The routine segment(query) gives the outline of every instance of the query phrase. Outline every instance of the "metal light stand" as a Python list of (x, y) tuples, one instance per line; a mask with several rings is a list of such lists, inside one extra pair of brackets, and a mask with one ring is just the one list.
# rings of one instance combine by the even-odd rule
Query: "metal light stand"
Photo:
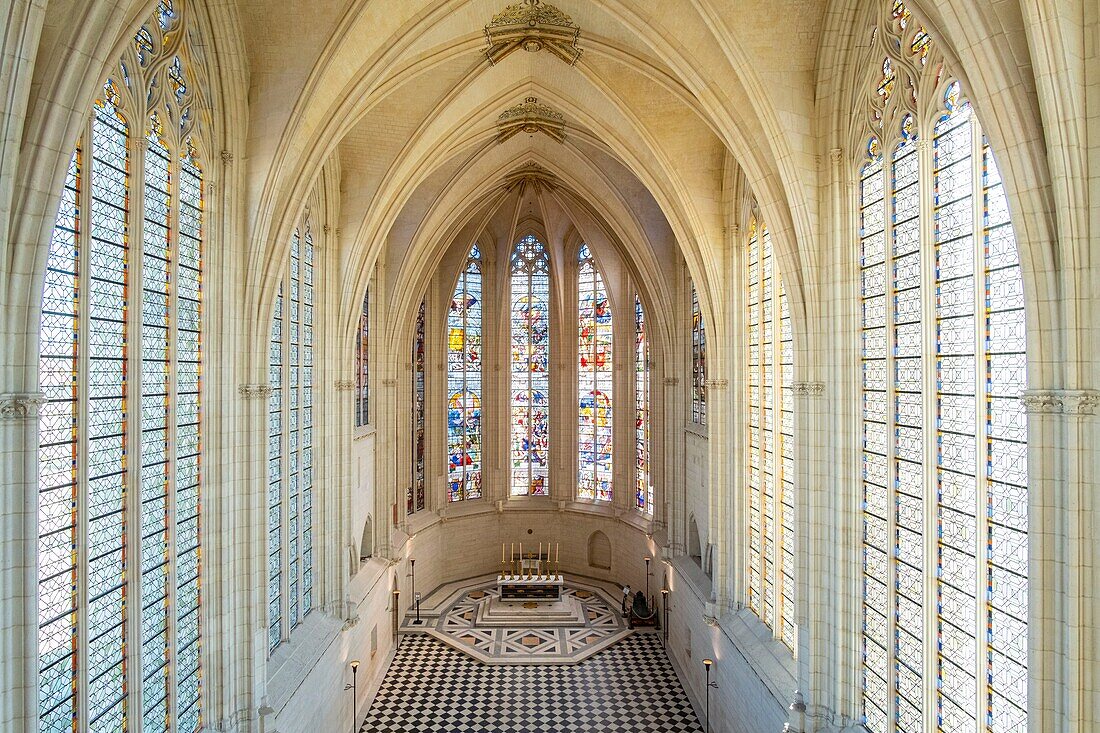
[(710, 733), (709, 716), (709, 705), (710, 689), (718, 687), (717, 683), (710, 680), (711, 667), (715, 662), (709, 658), (705, 658), (703, 661), (706, 673), (706, 692), (705, 715), (705, 732)]
[(400, 650), (400, 644), (401, 640), (400, 629), (399, 602), (400, 590), (396, 588), (392, 592), (393, 605), (394, 633), (396, 644), (396, 648)]
[(422, 622), (420, 612), (421, 594), (418, 592), (414, 594), (415, 605), (416, 607), (416, 618), (413, 624), (420, 625)]
[(350, 664), (353, 676), (353, 682), (345, 685), (344, 690), (352, 690), (353, 694), (353, 706), (352, 729), (352, 733), (356, 733), (357, 729), (357, 669), (360, 664), (360, 660), (352, 660)]
[(669, 637), (669, 598), (670, 590), (667, 588), (662, 588), (661, 590), (663, 610), (664, 610), (663, 634), (663, 639), (667, 648)]
[(648, 604), (650, 600), (650, 566), (652, 559), (650, 556), (645, 556), (644, 560), (646, 567), (646, 600)]

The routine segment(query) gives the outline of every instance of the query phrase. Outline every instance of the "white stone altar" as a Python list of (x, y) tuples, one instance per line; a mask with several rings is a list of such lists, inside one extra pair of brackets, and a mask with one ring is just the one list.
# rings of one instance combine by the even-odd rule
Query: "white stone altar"
[(502, 574), (497, 577), (497, 588), (501, 601), (514, 603), (529, 602), (561, 602), (564, 579), (561, 574), (547, 575), (524, 574), (520, 575)]

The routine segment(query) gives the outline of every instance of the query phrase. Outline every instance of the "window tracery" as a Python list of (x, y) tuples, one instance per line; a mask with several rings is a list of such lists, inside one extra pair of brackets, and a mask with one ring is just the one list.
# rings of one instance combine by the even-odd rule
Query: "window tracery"
[(456, 286), (448, 312), (447, 346), (448, 420), (448, 501), (457, 501), (480, 498), (482, 494), (482, 437), (481, 433), (482, 405), (482, 298), (483, 275), (480, 250), (475, 243), (471, 249)]
[(1007, 201), (992, 152), (959, 82), (952, 78), (935, 43), (901, 2), (883, 6), (873, 33), (872, 64), (888, 58), (895, 78), (879, 87), (857, 132), (864, 155), (859, 173), (860, 245), (862, 310), (864, 557), (864, 717), (871, 733), (930, 729), (946, 731), (1025, 731), (1027, 694), (1027, 516), (1026, 421), (1018, 397), (1026, 385), (1022, 279)]
[(314, 248), (310, 222), (306, 222), (294, 230), (291, 240), (288, 269), (280, 285), (272, 321), (269, 361), (270, 398), (268, 458), (269, 464), (268, 513), (268, 644), (271, 651), (286, 639), (312, 609), (313, 551), (312, 535), (313, 483), (313, 364)]
[(38, 614), (38, 730), (44, 733), (129, 728), (142, 731), (197, 730), (200, 725), (200, 582), (202, 287), (206, 187), (195, 110), (203, 105), (201, 56), (196, 64), (189, 5), (162, 2), (123, 54), (95, 103), (68, 168), (47, 260), (40, 331), (39, 384), (47, 400), (39, 411)]
[(692, 422), (699, 425), (706, 425), (706, 382), (707, 378), (706, 365), (706, 339), (705, 326), (694, 284), (692, 282), (691, 290), (692, 327), (691, 338), (692, 372)]
[(612, 500), (613, 441), (612, 399), (613, 363), (613, 327), (611, 307), (603, 280), (589, 247), (583, 244), (579, 250), (578, 287), (579, 320), (578, 363), (579, 424), (578, 429), (578, 498), (605, 501)]
[(793, 652), (795, 645), (794, 598), (794, 525), (793, 346), (788, 305), (767, 227), (753, 218), (751, 222), (746, 260), (747, 348), (745, 359), (747, 399), (747, 445), (748, 527), (749, 533), (748, 574), (749, 606)]
[(369, 403), (369, 385), (370, 363), (369, 359), (370, 303), (370, 289), (368, 285), (364, 293), (356, 336), (355, 361), (356, 366), (355, 370), (356, 376), (355, 387), (356, 391), (355, 404), (355, 427), (366, 427), (370, 422)]
[(635, 300), (635, 463), (636, 505), (638, 509), (649, 515), (654, 514), (653, 493), (650, 463), (650, 373), (649, 350), (644, 311), (640, 298), (637, 294)]
[(426, 508), (426, 405), (425, 314), (426, 304), (423, 300), (419, 307), (416, 320), (412, 352), (413, 364), (413, 433), (412, 437), (413, 451), (413, 471), (412, 482), (407, 492), (406, 501), (406, 510), (409, 515)]
[(511, 257), (510, 305), (511, 323), (511, 496), (548, 495), (549, 401), (549, 361), (550, 343), (549, 320), (550, 286), (550, 261), (545, 247), (534, 235), (527, 235), (516, 244)]

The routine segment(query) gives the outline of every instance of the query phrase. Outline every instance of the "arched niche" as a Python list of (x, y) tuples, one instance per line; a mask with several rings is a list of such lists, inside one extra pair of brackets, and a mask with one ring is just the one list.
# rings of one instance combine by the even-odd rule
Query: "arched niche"
[(373, 519), (369, 514), (365, 521), (360, 544), (359, 557), (360, 563), (364, 563), (373, 556)]
[(610, 540), (604, 532), (597, 530), (590, 535), (588, 542), (588, 563), (590, 567), (606, 570), (611, 570), (611, 559), (612, 553)]
[(688, 544), (688, 554), (691, 559), (702, 568), (703, 567), (702, 556), (702, 550), (699, 529), (695, 517), (691, 516), (689, 519)]

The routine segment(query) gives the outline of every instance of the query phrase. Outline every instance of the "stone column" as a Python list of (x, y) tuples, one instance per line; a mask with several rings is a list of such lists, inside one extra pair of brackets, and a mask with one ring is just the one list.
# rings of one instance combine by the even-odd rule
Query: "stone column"
[(0, 555), (5, 559), (0, 565), (0, 729), (29, 733), (37, 729), (37, 620), (36, 605), (37, 583), (37, 472), (38, 410), (45, 400), (40, 393), (0, 393), (0, 486), (4, 487), (0, 494)]

